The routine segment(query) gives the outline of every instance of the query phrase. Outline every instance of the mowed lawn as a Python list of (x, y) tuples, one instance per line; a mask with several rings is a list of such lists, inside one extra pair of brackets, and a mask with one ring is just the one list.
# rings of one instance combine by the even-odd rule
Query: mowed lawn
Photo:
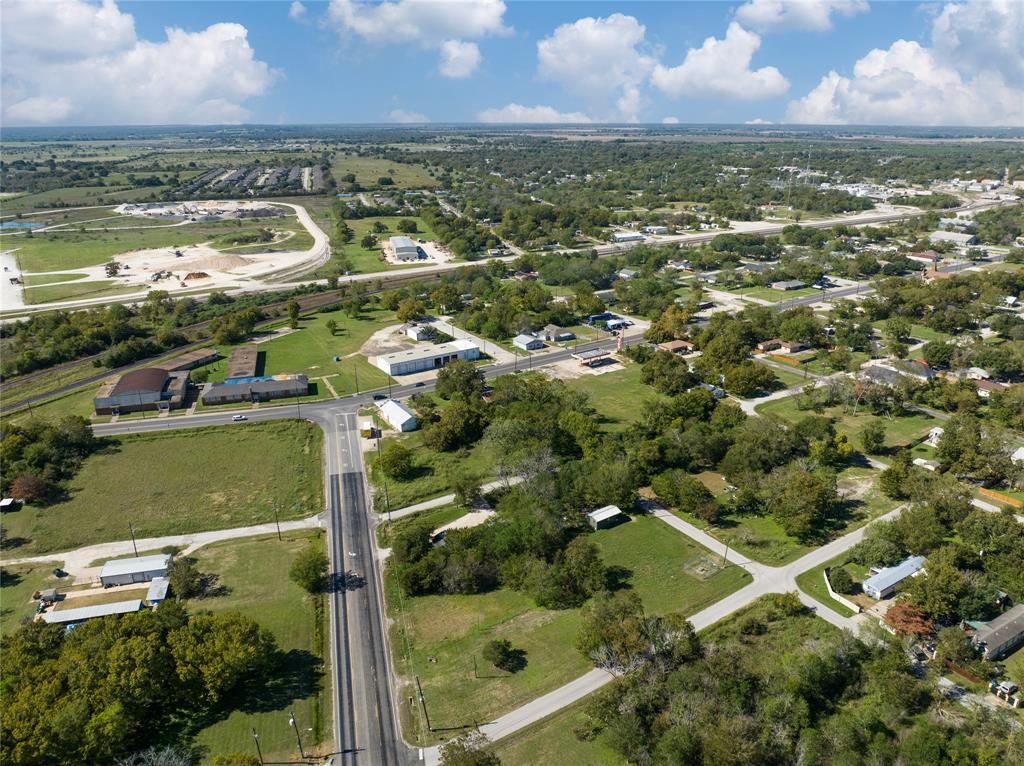
[[(855, 445), (859, 445), (859, 433), (865, 424), (873, 420), (879, 420), (886, 429), (885, 446), (890, 449), (907, 446), (926, 436), (929, 430), (939, 423), (934, 417), (921, 412), (907, 409), (903, 415), (891, 417), (875, 415), (866, 407), (862, 407), (854, 413), (853, 408), (846, 412), (841, 404), (824, 408), (822, 414), (831, 418), (835, 421), (836, 430), (846, 434)], [(757, 412), (762, 415), (774, 416), (790, 423), (797, 422), (805, 417), (818, 414), (812, 410), (800, 410), (797, 405), (798, 398), (794, 396), (769, 402), (757, 407)]]
[[(285, 334), (258, 343), (260, 374), (304, 374), (310, 379), (326, 377), (339, 396), (355, 393), (357, 380), (359, 392), (388, 386), (387, 375), (357, 352), (373, 333), (389, 325), (397, 323), (393, 312), (381, 310), (367, 310), (358, 318), (350, 317), (341, 311), (312, 314), (301, 318), (298, 330), (288, 331), (284, 324), (276, 328)], [(210, 381), (222, 381), (227, 371), (227, 360), (235, 346), (219, 346), (218, 350), (223, 358), (207, 366)], [(325, 323), (332, 320), (338, 325), (334, 335), (329, 332)], [(323, 396), (329, 396), (330, 392), (322, 382), (318, 382), (318, 389)], [(259, 341), (263, 336), (258, 334), (252, 339)], [(339, 362), (333, 361), (336, 356), (341, 358)], [(248, 345), (251, 341), (237, 345)], [(269, 328), (264, 332), (274, 332)]]
[(346, 174), (351, 173), (355, 175), (357, 183), (368, 189), (387, 189), (393, 187), (380, 187), (377, 180), (382, 177), (390, 177), (397, 188), (423, 188), (436, 186), (437, 182), (423, 166), (417, 164), (401, 163), (390, 160), (340, 154), (336, 155), (330, 171), (343, 189), (346, 183), (341, 180)]
[(323, 539), (315, 532), (287, 533), (282, 543), (274, 536), (219, 542), (199, 549), (195, 554), (200, 572), (216, 574), (226, 594), (188, 601), (189, 611), (209, 610), (217, 614), (236, 609), (273, 633), (285, 658), (280, 674), (272, 680), (269, 689), (244, 690), (224, 705), (224, 717), (205, 726), (196, 736), (196, 743), (205, 749), (204, 765), (210, 763), (214, 756), (253, 750), (252, 727), (258, 732), (265, 761), (299, 760), (294, 732), (288, 724), (289, 714), (294, 711), (307, 752), (329, 751), (331, 715), (330, 678), (322, 660), (326, 651), (327, 611), (291, 581), (287, 573), (296, 555), (313, 539)]
[(596, 375), (586, 374), (574, 379), (565, 381), (569, 387), (587, 393), (591, 404), (599, 415), (602, 428), (607, 431), (620, 431), (625, 429), (640, 417), (644, 402), (666, 398), (654, 389), (641, 382), (642, 365), (629, 362), (623, 368)]
[[(419, 675), (434, 729), (465, 726), (490, 720), (583, 674), (593, 665), (574, 648), (581, 617), (580, 609), (550, 610), (537, 607), (527, 595), (506, 589), (478, 595), (401, 597), (391, 570), (386, 577), (388, 611), (394, 621), (390, 637), (397, 670), (406, 682)], [(651, 613), (679, 612), (690, 615), (748, 583), (750, 576), (736, 567), (718, 571), (719, 559), (660, 521), (637, 516), (626, 523), (590, 535), (608, 566), (617, 568), (625, 587), (635, 589)], [(495, 670), (480, 658), (483, 646), (493, 638), (504, 638), (526, 653), (526, 667), (513, 675)], [(423, 732), (418, 711), (402, 704), (403, 724), (412, 742), (417, 732), (424, 737), (437, 736)], [(405, 700), (411, 695), (407, 685), (399, 698)], [(474, 657), (479, 677), (474, 676)]]
[[(384, 261), (381, 244), (390, 237), (403, 234), (397, 228), (398, 222), (407, 218), (417, 223), (417, 232), (406, 234), (413, 239), (427, 241), (436, 240), (436, 235), (423, 219), (417, 216), (379, 216), (345, 221), (355, 236), (349, 243), (343, 243), (334, 238), (332, 242), (332, 259), (316, 273), (320, 276), (341, 273), (340, 259), (344, 258), (348, 263), (347, 268), (353, 272), (360, 273), (399, 270), (425, 264), (418, 262), (413, 262), (406, 264), (397, 264)], [(378, 244), (372, 249), (363, 248), (361, 241), (366, 234), (373, 232), (373, 225), (378, 222), (383, 223), (387, 228), (386, 232), (377, 234)], [(328, 224), (324, 231), (333, 231), (334, 223)]]
[(128, 539), (130, 521), (137, 539), (273, 522), (273, 508), (278, 507), (281, 519), (302, 518), (323, 509), (320, 429), (304, 421), (281, 421), (124, 436), (110, 439), (108, 448), (89, 457), (69, 484), (68, 499), (47, 507), (27, 506), (4, 517), (8, 538), (22, 541), (15, 555), (65, 550), (102, 542)]
[(417, 431), (399, 436), (390, 436), (380, 441), (382, 450), (392, 443), (401, 443), (412, 451), (412, 474), (405, 479), (386, 478), (378, 468), (375, 454), (367, 457), (367, 466), (370, 480), (375, 489), (375, 509), (380, 512), (386, 511), (383, 488), (386, 480), (388, 500), (393, 511), (433, 498), (451, 493), (451, 478), (456, 471), (464, 471), (476, 476), (485, 483), (494, 477), (494, 463), (492, 454), (485, 444), (478, 442), (468, 449), (451, 452), (440, 452), (424, 445), (422, 431)]
[[(726, 514), (713, 526), (690, 514), (675, 510), (678, 515), (754, 560), (774, 566), (785, 564), (813, 550), (814, 544), (804, 543), (787, 534), (771, 515), (746, 515)], [(895, 508), (897, 503), (886, 497), (877, 487), (878, 470), (851, 464), (840, 471), (837, 477), (837, 488), (841, 499), (840, 508), (832, 525), (825, 535), (828, 539), (834, 539), (863, 525)], [(728, 501), (728, 496), (724, 491), (725, 481), (719, 474), (709, 471), (696, 475), (723, 505)]]
[(0, 571), (0, 635), (6, 635), (17, 629), (23, 621), (31, 620), (36, 612), (36, 602), (32, 601), (32, 596), (35, 591), (54, 587), (63, 588), (71, 584), (73, 577), (59, 579), (53, 576), (52, 571), (62, 563), (58, 560), (47, 562), (40, 562), (27, 564), (5, 565)]

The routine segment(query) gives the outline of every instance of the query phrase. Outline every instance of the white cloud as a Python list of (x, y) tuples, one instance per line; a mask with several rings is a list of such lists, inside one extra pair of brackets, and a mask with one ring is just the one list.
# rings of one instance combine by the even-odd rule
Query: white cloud
[(754, 119), (745, 121), (745, 125), (772, 125), (773, 123), (772, 121), (761, 118), (756, 118)]
[(662, 124), (669, 125), (678, 125), (680, 121), (677, 117), (670, 116), (664, 118), (661, 120)]
[(439, 68), (442, 75), (455, 78), (468, 77), (479, 65), (481, 58), (478, 45), (463, 40), (512, 33), (502, 20), (507, 6), (502, 0), (401, 0), (373, 3), (360, 0), (331, 0), (326, 20), (342, 36), (355, 35), (374, 43), (411, 43), (425, 49), (438, 49), (441, 54)]
[(12, 1), (4, 2), (4, 22), (0, 35), (4, 51), (3, 116), (8, 123), (137, 124), (237, 122), (249, 116), (243, 104), (248, 99), (265, 93), (277, 74), (257, 58), (249, 44), (246, 27), (233, 23), (216, 23), (196, 33), (167, 27), (165, 40), (158, 42), (136, 38), (132, 15), (121, 12), (111, 0), (98, 6), (76, 0), (53, 3)]
[(818, 31), (826, 31), (833, 27), (833, 14), (848, 17), (867, 11), (869, 7), (867, 0), (751, 0), (736, 10), (736, 19), (746, 27), (762, 31), (774, 29), (802, 29)]
[(654, 86), (670, 97), (691, 96), (708, 98), (759, 99), (778, 96), (788, 91), (789, 83), (777, 68), (768, 66), (754, 70), (750, 68), (751, 59), (762, 43), (760, 36), (743, 28), (737, 22), (731, 22), (723, 39), (708, 37), (700, 48), (691, 48), (680, 66), (668, 68), (660, 64), (654, 70), (651, 80)]
[(887, 49), (874, 49), (857, 61), (849, 78), (831, 70), (807, 96), (789, 103), (786, 121), (817, 124), (839, 123), (950, 125), (1024, 125), (1024, 54), (1020, 37), (1024, 31), (1024, 12), (1019, 4), (1008, 2), (947, 3), (933, 24), (931, 48), (914, 41), (897, 40)]
[(439, 70), (443, 76), (456, 79), (467, 78), (475, 72), (481, 61), (480, 49), (476, 43), (457, 40), (449, 40), (442, 43), (440, 51), (441, 59)]
[[(641, 103), (640, 85), (647, 79), (656, 62), (644, 49), (645, 27), (634, 17), (616, 13), (606, 18), (587, 17), (560, 26), (548, 37), (538, 42), (538, 74), (544, 79), (557, 82), (568, 92), (586, 99), (592, 108), (604, 111), (614, 110), (615, 116), (630, 121), (636, 120)], [(614, 98), (614, 107), (608, 104)]]
[(487, 109), (477, 115), (478, 121), (485, 123), (589, 123), (593, 121), (587, 115), (579, 112), (560, 112), (553, 107), (541, 105), (531, 106), (526, 106), (515, 103), (511, 103), (503, 107)]
[(306, 17), (307, 9), (300, 0), (293, 0), (289, 8), (289, 18), (297, 21), (304, 20)]
[(409, 111), (401, 109), (396, 109), (388, 112), (388, 121), (397, 123), (414, 124), (427, 123), (431, 121), (421, 113), (413, 111)]

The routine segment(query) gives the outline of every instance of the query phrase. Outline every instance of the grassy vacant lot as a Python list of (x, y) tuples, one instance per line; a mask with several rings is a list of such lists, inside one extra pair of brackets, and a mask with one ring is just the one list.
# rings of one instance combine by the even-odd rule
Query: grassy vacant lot
[(320, 533), (298, 532), (285, 535), (283, 543), (274, 536), (216, 543), (199, 549), (196, 554), (200, 571), (217, 575), (225, 594), (189, 601), (189, 611), (207, 610), (217, 613), (236, 610), (252, 618), (274, 634), (286, 659), (281, 672), (271, 683), (269, 692), (254, 690), (224, 704), (225, 717), (210, 723), (197, 734), (196, 742), (207, 750), (206, 764), (215, 756), (235, 752), (250, 752), (253, 746), (251, 729), (256, 727), (266, 761), (298, 760), (294, 732), (288, 724), (289, 712), (295, 713), (307, 751), (314, 749), (313, 744), (330, 739), (330, 681), (321, 659), (325, 656), (326, 610), (290, 580), (288, 570), (296, 554)]
[(804, 367), (788, 369), (782, 364), (777, 365), (768, 364), (761, 362), (771, 370), (783, 385), (786, 388), (805, 385), (814, 382), (814, 378), (803, 374)]
[(32, 276), (27, 276), (22, 279), (26, 287), (30, 287), (46, 285), (62, 282), (71, 281), (87, 277), (87, 273), (51, 273), (51, 274)]
[(52, 576), (52, 570), (61, 564), (58, 560), (47, 562), (4, 566), (0, 571), (0, 635), (6, 635), (18, 628), (22, 621), (31, 619), (36, 610), (36, 604), (30, 599), (35, 591), (53, 587), (64, 587), (71, 584), (71, 577), (60, 580)]
[(31, 305), (67, 300), (96, 298), (138, 293), (145, 289), (141, 285), (126, 286), (112, 280), (99, 280), (65, 284), (54, 284), (36, 287), (29, 287), (23, 290), (23, 298), (25, 303)]
[[(816, 358), (812, 358), (804, 363), (802, 367), (812, 373), (820, 375), (829, 375), (834, 374), (835, 370), (831, 369), (822, 361)], [(866, 352), (851, 352), (850, 370), (854, 370), (859, 369), (862, 364), (870, 358)]]
[[(911, 324), (911, 333), (912, 343), (916, 341), (927, 342), (938, 340), (945, 341), (951, 340), (952, 336), (946, 333), (934, 330), (923, 325), (917, 324)], [(885, 337), (885, 330), (886, 320), (880, 320), (872, 323), (878, 334)]]
[[(572, 733), (573, 727), (587, 723), (585, 712), (586, 698), (506, 738), (499, 740), (494, 747), (504, 766), (534, 766), (538, 764), (571, 764), (575, 766), (624, 766), (628, 762), (611, 747), (613, 732), (603, 732), (591, 741), (580, 741)], [(768, 621), (766, 633), (756, 636), (746, 636), (743, 640), (747, 647), (745, 655), (755, 662), (768, 663), (793, 648), (811, 640), (823, 638), (834, 632), (835, 628), (810, 614), (801, 615)], [(704, 643), (724, 642), (735, 638), (745, 617), (752, 613), (764, 614), (763, 601), (759, 601), (700, 633)]]
[(14, 556), (64, 550), (97, 543), (128, 538), (128, 521), (133, 523), (137, 539), (264, 523), (273, 520), (273, 508), (278, 506), (281, 519), (300, 518), (322, 510), (321, 431), (305, 421), (281, 421), (117, 437), (110, 439), (108, 448), (87, 458), (77, 476), (69, 483), (68, 499), (47, 507), (26, 506), (19, 511), (7, 514), (4, 520), (9, 540), (22, 540)]
[[(547, 610), (536, 607), (527, 596), (507, 589), (473, 596), (431, 596), (399, 599), (396, 583), (391, 575), (386, 578), (388, 610), (396, 621), (391, 635), (398, 672), (406, 678), (419, 674), (434, 728), (466, 725), (490, 719), (581, 675), (591, 666), (573, 646), (580, 619), (580, 610)], [(716, 557), (654, 518), (638, 517), (614, 528), (597, 532), (588, 538), (600, 547), (605, 564), (619, 568), (627, 586), (636, 590), (652, 613), (679, 612), (690, 615), (749, 582), (749, 576), (737, 567), (719, 571)], [(496, 671), (479, 658), (484, 644), (496, 636), (506, 638), (526, 653), (527, 666), (514, 675)], [(403, 721), (409, 733), (418, 730), (412, 720), (416, 712), (403, 708)], [(477, 660), (480, 678), (474, 678), (473, 657)]]
[[(676, 511), (679, 515), (754, 560), (777, 566), (787, 563), (812, 550), (814, 545), (805, 544), (786, 534), (772, 516), (725, 515), (714, 527), (689, 514)], [(827, 537), (834, 538), (846, 533), (893, 509), (897, 505), (877, 489), (877, 469), (853, 465), (846, 468), (838, 474), (838, 488), (843, 500), (840, 515)], [(726, 500), (725, 482), (719, 474), (711, 472), (696, 475), (723, 504)]]
[(804, 297), (810, 295), (820, 295), (821, 291), (816, 288), (808, 287), (792, 290), (776, 290), (766, 286), (757, 286), (753, 287), (739, 287), (733, 288), (729, 291), (746, 298), (753, 298), (773, 302), (779, 302), (796, 298)]
[[(357, 354), (358, 350), (373, 333), (391, 324), (397, 324), (393, 312), (375, 310), (365, 312), (358, 318), (352, 318), (340, 311), (309, 315), (300, 320), (299, 329), (259, 343), (258, 348), (262, 365), (262, 374), (301, 373), (312, 379), (327, 376), (333, 388), (341, 395), (355, 393), (357, 374), (360, 392), (387, 386), (387, 374), (370, 364), (364, 356)], [(227, 359), (234, 346), (220, 346), (219, 350), (223, 359), (208, 365), (210, 382), (223, 380), (227, 370)], [(332, 336), (325, 325), (332, 319), (337, 325), (336, 333)], [(267, 333), (285, 326), (267, 328)], [(342, 357), (340, 362), (332, 361), (335, 356)]]
[(72, 207), (119, 204), (126, 201), (144, 200), (148, 198), (157, 199), (170, 188), (166, 186), (135, 188), (126, 185), (121, 187), (106, 186), (64, 187), (21, 196), (4, 202), (4, 215), (12, 215), (40, 210), (48, 210), (61, 207)]
[(331, 168), (332, 175), (338, 182), (341, 189), (347, 185), (341, 180), (344, 175), (351, 173), (355, 175), (358, 184), (369, 189), (392, 188), (379, 186), (378, 179), (382, 177), (390, 177), (397, 188), (420, 188), (437, 186), (437, 182), (421, 165), (400, 163), (388, 160), (353, 156), (346, 154), (337, 154)]
[(1006, 668), (1006, 675), (1019, 684), (1024, 681), (1024, 647), (1018, 649), (1003, 659), (1002, 662)]
[[(413, 466), (411, 477), (405, 480), (387, 479), (387, 494), (393, 511), (419, 502), (450, 493), (450, 477), (455, 470), (466, 471), (476, 475), (485, 482), (493, 478), (493, 461), (489, 450), (479, 442), (469, 449), (452, 452), (439, 452), (423, 445), (422, 432), (417, 431), (405, 435), (388, 437), (380, 442), (382, 450), (391, 442), (399, 442), (412, 450)], [(384, 511), (383, 488), (384, 477), (376, 466), (376, 458), (369, 460), (369, 476), (375, 488), (377, 511)]]
[[(869, 409), (863, 407), (854, 414), (853, 409), (845, 413), (842, 404), (825, 408), (822, 414), (834, 419), (837, 431), (846, 433), (854, 444), (859, 444), (858, 434), (868, 421), (879, 419), (886, 428), (886, 445), (889, 449), (906, 446), (927, 435), (928, 431), (938, 423), (936, 419), (924, 413), (908, 410), (903, 415), (896, 417), (876, 416)], [(797, 397), (788, 397), (757, 406), (758, 414), (778, 417), (787, 422), (794, 423), (807, 416), (817, 414), (811, 410), (800, 410), (797, 405)]]
[(382, 548), (390, 548), (393, 534), (401, 531), (411, 525), (423, 522), (428, 522), (436, 529), (449, 523), (466, 514), (466, 509), (454, 504), (450, 504), (411, 515), (391, 522), (383, 521), (377, 526), (376, 531), (378, 546)]
[(665, 398), (652, 388), (642, 383), (640, 379), (642, 369), (641, 365), (627, 362), (625, 368), (598, 375), (583, 375), (573, 380), (566, 381), (568, 386), (589, 394), (591, 404), (599, 414), (603, 429), (609, 431), (619, 431), (625, 429), (640, 416), (643, 402), (649, 400)]

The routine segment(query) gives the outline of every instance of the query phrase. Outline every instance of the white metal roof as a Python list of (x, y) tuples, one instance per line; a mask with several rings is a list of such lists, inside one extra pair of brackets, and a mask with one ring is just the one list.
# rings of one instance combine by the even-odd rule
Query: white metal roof
[(149, 588), (147, 592), (146, 601), (163, 600), (167, 595), (169, 584), (169, 580), (164, 577), (157, 577), (152, 580)]
[(590, 512), (586, 515), (595, 522), (600, 522), (614, 517), (621, 514), (622, 512), (616, 505), (609, 505)]
[(160, 554), (155, 555), (112, 560), (104, 564), (100, 574), (100, 578), (129, 574), (150, 572), (168, 568), (171, 558), (170, 554)]
[(397, 400), (389, 399), (379, 404), (378, 408), (381, 416), (391, 425), (397, 427), (404, 423), (415, 419), (415, 414)]
[(540, 339), (532, 335), (521, 333), (513, 338), (513, 343), (524, 344), (528, 344), (532, 342), (539, 341)]
[(435, 357), (467, 350), (478, 347), (471, 341), (467, 339), (459, 339), (446, 343), (427, 345), (407, 350), (382, 355), (378, 358), (390, 363), (415, 360)]
[(417, 247), (410, 237), (406, 236), (394, 236), (390, 238), (390, 244), (394, 249), (411, 248), (415, 248)]
[(142, 606), (142, 601), (138, 599), (124, 601), (56, 611), (47, 612), (43, 614), (43, 621), (50, 624), (63, 624), (81, 622), (85, 620), (111, 615), (132, 613), (140, 610)]
[(924, 566), (925, 556), (911, 556), (894, 566), (882, 569), (876, 574), (863, 582), (863, 587), (866, 591), (871, 588), (881, 592), (897, 584), (918, 571)]

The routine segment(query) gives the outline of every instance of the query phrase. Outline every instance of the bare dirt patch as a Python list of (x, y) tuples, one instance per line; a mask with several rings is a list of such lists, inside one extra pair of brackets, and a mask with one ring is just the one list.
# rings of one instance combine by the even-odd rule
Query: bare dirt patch
[(564, 360), (548, 365), (541, 370), (542, 374), (556, 380), (573, 380), (585, 376), (595, 376), (625, 369), (623, 364), (613, 358), (610, 362), (594, 367), (583, 365), (574, 359)]
[(360, 353), (369, 356), (377, 356), (407, 349), (411, 346), (411, 340), (401, 332), (402, 325), (392, 325), (375, 331), (360, 348)]

